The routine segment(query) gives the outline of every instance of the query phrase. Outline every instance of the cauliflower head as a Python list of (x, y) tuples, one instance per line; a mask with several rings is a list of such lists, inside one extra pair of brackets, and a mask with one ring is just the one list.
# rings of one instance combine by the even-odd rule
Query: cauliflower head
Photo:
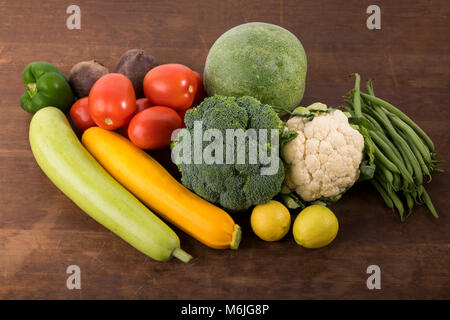
[(282, 150), (282, 155), (286, 164), (286, 175), (285, 184), (290, 190), (296, 192), (304, 201), (312, 201), (322, 198), (329, 198), (337, 196), (353, 185), (359, 177), (359, 166), (363, 158), (364, 141), (363, 137), (358, 131), (351, 127), (345, 114), (338, 109), (327, 113), (318, 113), (310, 122), (306, 117), (296, 116), (287, 121), (286, 129), (296, 131), (298, 136), (286, 144)]

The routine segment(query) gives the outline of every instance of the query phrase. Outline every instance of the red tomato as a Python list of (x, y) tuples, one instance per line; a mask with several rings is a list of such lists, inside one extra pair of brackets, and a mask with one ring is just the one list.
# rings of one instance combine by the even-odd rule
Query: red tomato
[(128, 136), (133, 143), (140, 148), (149, 150), (162, 149), (168, 147), (171, 141), (171, 135), (174, 130), (182, 127), (182, 120), (178, 113), (172, 109), (167, 107), (157, 106), (145, 110), (135, 115), (130, 122), (128, 130)]
[[(148, 108), (152, 107), (150, 100), (146, 98), (141, 98), (136, 100), (136, 114)], [(124, 137), (129, 138), (128, 135), (128, 129), (129, 125), (128, 124), (121, 128), (120, 132)]]
[(136, 113), (137, 113), (146, 109), (152, 106), (152, 105), (149, 99), (147, 98), (141, 98), (136, 100)]
[(178, 115), (179, 113), (181, 120), (182, 118), (182, 128), (186, 128), (185, 122), (184, 121), (185, 115), (188, 109), (183, 111), (178, 112)]
[(84, 98), (77, 100), (72, 106), (70, 110), (70, 116), (74, 125), (80, 132), (84, 132), (87, 129), (91, 127), (96, 126), (95, 122), (92, 119), (89, 113), (88, 97), (84, 97)]
[(89, 111), (92, 118), (97, 125), (108, 130), (115, 130), (127, 124), (136, 111), (136, 99), (134, 89), (130, 80), (124, 75), (117, 73), (111, 73), (103, 76), (96, 81), (91, 89), (89, 96)]
[(204, 99), (205, 97), (205, 93), (203, 83), (203, 77), (198, 72), (194, 71), (193, 71), (196, 77), (197, 81), (197, 91), (195, 96), (194, 101), (192, 106), (196, 106), (200, 104)]
[(128, 138), (129, 138), (128, 133), (129, 124), (126, 125), (120, 129), (120, 134), (125, 137)]
[(149, 99), (153, 105), (162, 105), (173, 108), (177, 111), (182, 111), (190, 107), (194, 100), (197, 90), (197, 80), (193, 71), (189, 68), (180, 64), (164, 64), (156, 67), (150, 70), (145, 76), (143, 84), (145, 96)]

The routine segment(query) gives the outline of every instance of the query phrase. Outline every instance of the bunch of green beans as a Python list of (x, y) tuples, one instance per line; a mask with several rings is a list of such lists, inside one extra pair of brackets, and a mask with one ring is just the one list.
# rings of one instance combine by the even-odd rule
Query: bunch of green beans
[[(371, 79), (366, 84), (367, 94), (360, 91), (360, 74), (355, 74), (356, 78), (354, 90), (350, 91), (345, 102), (349, 105), (346, 109), (354, 119), (359, 119), (358, 123), (363, 123), (367, 125), (359, 125), (358, 129), (365, 138), (365, 152), (367, 156), (376, 167), (374, 177), (370, 181), (381, 196), (388, 207), (398, 211), (402, 222), (411, 214), (414, 204), (425, 204), (434, 217), (438, 219), (438, 215), (428, 194), (423, 186), (425, 178), (431, 181), (431, 173), (443, 171), (436, 167), (437, 163), (434, 144), (425, 132), (405, 114), (393, 105), (375, 96)], [(406, 213), (404, 203), (406, 204), (409, 213)]]

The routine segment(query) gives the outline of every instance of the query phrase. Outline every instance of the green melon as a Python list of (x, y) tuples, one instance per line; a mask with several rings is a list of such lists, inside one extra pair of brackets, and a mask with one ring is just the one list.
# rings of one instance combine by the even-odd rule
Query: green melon
[(204, 85), (209, 97), (215, 94), (238, 97), (248, 95), (254, 97), (266, 104), (291, 110), (301, 102), (304, 93), (307, 64), (306, 54), (302, 45), (296, 36), (284, 28), (268, 23), (253, 22), (240, 25), (229, 30), (219, 37), (211, 48), (207, 57), (204, 73)]

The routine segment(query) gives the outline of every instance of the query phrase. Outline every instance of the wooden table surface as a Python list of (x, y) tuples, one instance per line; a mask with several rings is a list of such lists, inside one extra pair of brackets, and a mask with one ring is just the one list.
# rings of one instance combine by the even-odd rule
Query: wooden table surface
[[(368, 30), (366, 9), (373, 1), (290, 1), (286, 0), (250, 1), (207, 0), (203, 1), (75, 1), (81, 7), (81, 30), (67, 30), (66, 24), (68, 1), (9, 1), (0, 1), (0, 186), (0, 298), (5, 299), (340, 299), (419, 299), (450, 298), (450, 261), (449, 174), (450, 66), (449, 7), (447, 1), (378, 1), (381, 11), (381, 30)], [(332, 207), (340, 222), (339, 237), (329, 246), (319, 250), (307, 250), (295, 244), (291, 233), (278, 243), (266, 243), (256, 237), (250, 229), (248, 212), (233, 216), (243, 229), (243, 240), (238, 251), (209, 249), (177, 229), (183, 248), (196, 258), (188, 265), (175, 260), (164, 263), (152, 261), (87, 216), (57, 189), (37, 166), (28, 144), (28, 127), (31, 116), (19, 107), (19, 100), (24, 88), (21, 76), (23, 68), (32, 61), (46, 60), (56, 64), (66, 75), (74, 63), (95, 58), (113, 70), (119, 58), (128, 48), (146, 49), (163, 63), (179, 62), (201, 72), (209, 48), (220, 35), (233, 26), (250, 21), (262, 21), (281, 25), (298, 36), (306, 50), (308, 59), (307, 85), (303, 104), (319, 101), (335, 106), (354, 84), (353, 72), (359, 72), (365, 80), (375, 77), (375, 91), (404, 110), (430, 135), (443, 162), (441, 166), (447, 172), (435, 176), (427, 188), (441, 217), (435, 221), (423, 207), (416, 207), (414, 214), (404, 223), (386, 207), (376, 192), (367, 184), (357, 185)], [(381, 269), (381, 290), (368, 290), (366, 285), (368, 265), (378, 265)], [(74, 264), (81, 268), (81, 290), (68, 290), (66, 268)], [(167, 152), (151, 153), (179, 178)]]

